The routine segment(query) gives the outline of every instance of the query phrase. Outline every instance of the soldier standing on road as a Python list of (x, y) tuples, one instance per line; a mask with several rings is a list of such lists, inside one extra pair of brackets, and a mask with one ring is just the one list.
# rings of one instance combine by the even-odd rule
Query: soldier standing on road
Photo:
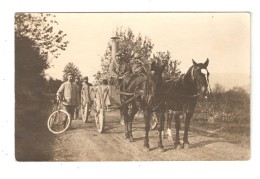
[(83, 80), (81, 92), (81, 104), (83, 108), (87, 105), (89, 105), (90, 106), (92, 102), (90, 94), (90, 86), (92, 86), (92, 84), (88, 82), (88, 78), (87, 76), (83, 78)]
[(79, 105), (79, 98), (78, 87), (74, 81), (74, 76), (72, 73), (68, 73), (67, 77), (68, 79), (67, 81), (62, 84), (58, 90), (56, 96), (57, 94), (57, 100), (62, 102), (62, 104), (67, 112), (69, 113), (71, 120), (73, 119), (74, 115), (75, 108)]

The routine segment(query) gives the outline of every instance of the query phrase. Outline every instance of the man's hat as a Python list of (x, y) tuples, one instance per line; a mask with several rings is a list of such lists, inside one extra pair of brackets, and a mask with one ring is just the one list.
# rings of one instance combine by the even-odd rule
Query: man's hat
[(74, 74), (70, 72), (66, 75), (69, 76), (71, 75), (74, 76)]
[(84, 80), (88, 80), (88, 76), (86, 76), (82, 79)]

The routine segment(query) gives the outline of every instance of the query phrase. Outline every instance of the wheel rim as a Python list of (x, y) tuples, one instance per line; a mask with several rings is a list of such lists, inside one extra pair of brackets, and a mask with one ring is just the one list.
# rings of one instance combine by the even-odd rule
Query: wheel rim
[(83, 108), (82, 109), (82, 118), (83, 122), (87, 122), (88, 121), (89, 111), (89, 106), (87, 105)]
[(103, 109), (100, 109), (99, 113), (95, 116), (95, 120), (97, 129), (99, 133), (102, 133), (103, 132), (104, 122), (104, 114)]
[[(71, 122), (70, 115), (66, 112), (68, 111), (60, 110), (56, 110), (58, 111), (54, 111), (49, 117), (47, 121), (47, 126), (50, 132), (54, 133), (55, 134), (59, 134), (65, 132), (69, 127)], [(55, 119), (56, 121), (55, 117), (58, 115), (62, 115), (60, 114), (64, 115), (61, 117), (65, 117), (66, 115), (65, 127), (61, 128), (60, 127), (58, 128), (54, 128), (53, 126), (55, 123)]]

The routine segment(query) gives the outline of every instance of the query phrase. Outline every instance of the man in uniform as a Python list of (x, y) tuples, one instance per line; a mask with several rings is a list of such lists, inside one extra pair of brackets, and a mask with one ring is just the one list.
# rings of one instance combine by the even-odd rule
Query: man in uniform
[(58, 102), (61, 101), (66, 111), (69, 113), (71, 120), (73, 119), (74, 115), (75, 108), (79, 105), (79, 98), (78, 87), (74, 81), (74, 76), (72, 73), (68, 73), (67, 77), (67, 81), (62, 84), (58, 90), (56, 96), (57, 94), (57, 98)]
[(133, 61), (132, 70), (133, 73), (138, 74), (145, 75), (146, 77), (147, 73), (147, 69), (145, 68), (147, 68), (145, 64), (143, 64), (145, 63), (141, 61), (142, 56), (138, 53), (135, 53)]
[[(81, 91), (82, 85), (79, 77), (77, 75), (75, 78), (75, 82), (78, 87), (79, 99), (81, 99)], [(79, 115), (80, 105), (76, 107), (75, 110), (74, 115), (74, 119), (78, 119)]]
[(130, 68), (128, 64), (126, 62), (125, 63), (121, 57), (119, 52), (117, 52), (115, 56), (115, 61), (114, 61), (111, 63), (109, 71), (110, 71), (111, 78), (115, 81), (116, 85), (115, 84), (116, 88), (121, 89), (121, 86), (122, 80), (124, 76), (128, 71), (128, 73), (130, 72)]
[(90, 106), (92, 102), (90, 94), (90, 86), (92, 86), (92, 84), (88, 82), (88, 78), (87, 76), (83, 78), (83, 80), (81, 92), (81, 103), (84, 108), (87, 104), (88, 105)]

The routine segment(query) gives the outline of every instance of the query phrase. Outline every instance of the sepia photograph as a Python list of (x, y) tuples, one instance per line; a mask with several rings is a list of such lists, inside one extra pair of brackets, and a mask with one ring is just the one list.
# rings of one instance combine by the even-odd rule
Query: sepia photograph
[(14, 118), (15, 158), (17, 162), (36, 162), (40, 161), (51, 162), (84, 162), (175, 161), (248, 161), (251, 157), (251, 117), (250, 113), (251, 93), (251, 12), (245, 12), (55, 12), (15, 12), (13, 16), (14, 20), (14, 61), (15, 111)]

